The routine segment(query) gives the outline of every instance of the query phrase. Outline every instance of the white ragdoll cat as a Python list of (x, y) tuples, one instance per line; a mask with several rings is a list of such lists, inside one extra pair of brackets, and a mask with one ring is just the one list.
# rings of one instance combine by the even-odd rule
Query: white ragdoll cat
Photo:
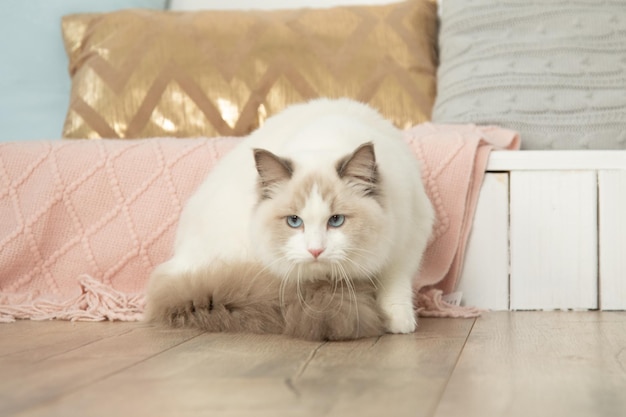
[[(186, 205), (181, 215), (172, 258), (158, 267), (152, 275), (149, 292), (149, 314), (156, 316), (168, 301), (168, 294), (179, 292), (177, 286), (189, 285), (190, 274), (213, 268), (212, 275), (199, 273), (193, 279), (214, 279), (223, 265), (254, 264), (278, 281), (298, 284), (320, 279), (356, 281), (367, 280), (375, 283), (375, 303), (382, 313), (383, 331), (394, 333), (412, 333), (416, 327), (412, 286), (431, 232), (434, 214), (422, 183), (418, 163), (397, 129), (369, 106), (347, 99), (319, 99), (292, 106), (271, 118), (259, 129), (248, 136), (233, 150), (220, 160)], [(160, 299), (151, 305), (150, 294), (160, 293)], [(292, 285), (279, 288), (299, 288)]]

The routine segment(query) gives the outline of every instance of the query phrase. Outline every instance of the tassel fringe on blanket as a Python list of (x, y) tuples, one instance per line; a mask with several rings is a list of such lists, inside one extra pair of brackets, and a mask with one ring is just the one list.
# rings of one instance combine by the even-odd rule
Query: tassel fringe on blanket
[(66, 299), (56, 300), (52, 298), (40, 297), (33, 298), (30, 294), (22, 294), (6, 295), (5, 303), (0, 305), (0, 322), (12, 322), (17, 319), (48, 320), (54, 319), (74, 321), (136, 321), (141, 320), (145, 303), (145, 296), (141, 294), (127, 294), (116, 290), (87, 275), (78, 277), (78, 284), (81, 290), (80, 295)]
[[(141, 321), (146, 297), (142, 294), (125, 294), (106, 285), (87, 275), (78, 278), (78, 284), (82, 291), (80, 295), (66, 300), (57, 301), (43, 297), (37, 297), (33, 300), (31, 296), (18, 294), (5, 298), (6, 303), (0, 306), (0, 323), (13, 322), (20, 319), (41, 320), (98, 321)], [(479, 316), (483, 310), (472, 307), (459, 307), (446, 302), (442, 299), (443, 291), (436, 289), (430, 289), (417, 294), (417, 313), (422, 317), (444, 317), (467, 318)]]

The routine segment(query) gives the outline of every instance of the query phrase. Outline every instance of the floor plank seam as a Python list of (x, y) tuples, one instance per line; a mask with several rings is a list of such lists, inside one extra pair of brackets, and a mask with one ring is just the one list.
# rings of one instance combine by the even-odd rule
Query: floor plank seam
[(368, 349), (371, 349), (375, 347), (379, 342), (383, 336), (381, 335), (376, 338), (372, 344)]
[(319, 350), (329, 342), (325, 341), (320, 344), (311, 352), (298, 371), (295, 377), (294, 376), (294, 381), (300, 378), (305, 371), (308, 366), (312, 361), (315, 357)]
[(626, 348), (622, 348), (616, 353), (615, 358), (619, 365), (623, 373), (626, 374)]
[(294, 381), (292, 377), (287, 377), (284, 381), (285, 385), (287, 386), (288, 390), (294, 394), (297, 399), (300, 399), (301, 395), (300, 391), (297, 388), (294, 384)]
[(431, 416), (434, 417), (438, 414), (438, 410), (442, 400), (447, 390), (450, 381), (460, 361), (461, 357), (471, 335), (473, 330), (476, 323), (479, 318), (475, 318), (472, 323), (463, 343), (455, 360), (450, 372), (447, 377), (446, 381), (443, 385), (443, 387), (435, 405)]
[[(144, 362), (162, 354), (176, 347), (186, 343), (206, 333), (203, 331), (163, 350), (143, 358), (131, 364), (114, 370), (84, 383), (78, 385), (67, 391), (55, 396), (42, 401), (37, 404), (30, 407), (26, 407), (18, 412), (21, 413), (46, 407), (54, 403), (59, 401), (65, 397), (70, 396), (95, 384), (105, 380), (119, 373), (124, 372)], [(112, 337), (115, 337), (122, 334), (126, 334), (130, 332), (124, 332)], [(88, 343), (83, 346), (89, 346), (92, 343)], [(99, 340), (104, 340), (107, 338), (103, 338)]]
[[(85, 343), (66, 350), (55, 353), (32, 362), (34, 364), (40, 363), (46, 360), (48, 360), (67, 353), (80, 349), (90, 345), (101, 341), (111, 337), (115, 337), (127, 334), (133, 331), (135, 329), (128, 329), (128, 330), (112, 335), (105, 336), (101, 336), (96, 339), (86, 342)], [(0, 359), (15, 354), (15, 352), (9, 352), (4, 354), (0, 354)], [(24, 350), (21, 352), (25, 352), (29, 350), (34, 350), (38, 348), (36, 346), (32, 349)], [(53, 321), (52, 319), (47, 321)]]
[(130, 333), (135, 330), (131, 328), (127, 330), (120, 333), (117, 333), (113, 335), (103, 336), (80, 345), (74, 347), (64, 351), (53, 354), (35, 361), (32, 363), (35, 364), (40, 363), (53, 358), (75, 351), (110, 338), (122, 336)]

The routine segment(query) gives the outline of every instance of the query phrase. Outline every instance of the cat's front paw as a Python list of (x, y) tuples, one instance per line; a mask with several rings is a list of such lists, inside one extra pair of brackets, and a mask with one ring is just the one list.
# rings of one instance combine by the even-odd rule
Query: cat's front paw
[(387, 317), (386, 326), (387, 333), (398, 333), (405, 334), (414, 332), (416, 328), (416, 319), (415, 312), (412, 305), (398, 304), (392, 304), (385, 309)]

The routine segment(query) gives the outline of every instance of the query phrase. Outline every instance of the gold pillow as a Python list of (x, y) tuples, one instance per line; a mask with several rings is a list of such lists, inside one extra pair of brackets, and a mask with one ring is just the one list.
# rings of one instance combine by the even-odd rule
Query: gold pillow
[(103, 14), (79, 14), (64, 17), (62, 26), (72, 79), (71, 100), (62, 136), (69, 138), (137, 138), (163, 136), (191, 137), (195, 136), (244, 135), (259, 127), (265, 119), (293, 103), (319, 97), (349, 97), (371, 104), (402, 128), (430, 119), (436, 87), (436, 4), (429, 0), (410, 0), (405, 2), (385, 5), (266, 11), (212, 11), (178, 12), (139, 10), (126, 10)]

